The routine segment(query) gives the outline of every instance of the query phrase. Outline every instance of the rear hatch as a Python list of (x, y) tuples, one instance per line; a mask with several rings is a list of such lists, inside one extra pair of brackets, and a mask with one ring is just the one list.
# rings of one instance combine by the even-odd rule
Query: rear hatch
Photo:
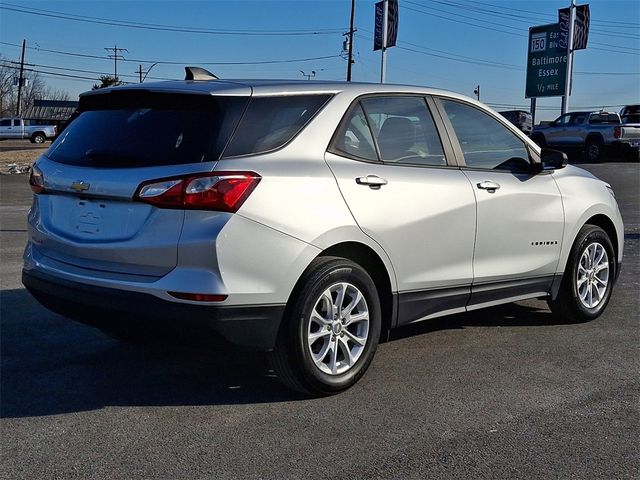
[(118, 89), (82, 98), (77, 116), (36, 164), (43, 176), (45, 192), (36, 196), (30, 219), (30, 232), (35, 253), (67, 266), (113, 273), (159, 277), (172, 270), (177, 265), (177, 249), (184, 218), (184, 211), (180, 209), (160, 209), (148, 204), (133, 201), (134, 194), (142, 183), (150, 180), (213, 170), (247, 103), (251, 91), (247, 88), (246, 95), (238, 95), (238, 90), (231, 96)]

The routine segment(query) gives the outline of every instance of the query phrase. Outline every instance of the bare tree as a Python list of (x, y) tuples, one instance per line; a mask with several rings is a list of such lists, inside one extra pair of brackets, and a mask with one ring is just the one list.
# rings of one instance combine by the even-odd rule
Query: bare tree
[(42, 97), (43, 99), (52, 100), (66, 101), (71, 100), (70, 94), (66, 91), (61, 89), (57, 89), (50, 87), (46, 87), (43, 92)]
[[(21, 98), (21, 111), (25, 111), (32, 105), (34, 100), (39, 99), (62, 100), (69, 100), (71, 96), (65, 91), (47, 86), (41, 75), (38, 72), (26, 67), (22, 76), (27, 79), (25, 87), (23, 86)], [(14, 84), (19, 75), (19, 71), (17, 63), (0, 56), (0, 116), (10, 116), (16, 113), (17, 101), (17, 88)]]
[(9, 66), (4, 58), (0, 57), (0, 115), (4, 116), (12, 114), (15, 110), (15, 100), (13, 97), (13, 83), (16, 71)]

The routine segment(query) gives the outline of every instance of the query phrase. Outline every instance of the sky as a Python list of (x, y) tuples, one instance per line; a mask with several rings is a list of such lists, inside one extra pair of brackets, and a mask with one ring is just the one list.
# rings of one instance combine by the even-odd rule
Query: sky
[[(347, 61), (341, 56), (345, 31), (349, 28), (350, 0), (245, 1), (239, 0), (43, 1), (0, 0), (0, 56), (6, 61), (19, 62), (21, 42), (26, 39), (25, 63), (40, 73), (49, 86), (66, 90), (74, 98), (97, 82), (100, 74), (114, 74), (114, 62), (105, 48), (124, 48), (117, 66), (120, 79), (137, 83), (139, 66), (149, 71), (146, 81), (184, 78), (184, 65), (202, 66), (222, 78), (274, 78), (303, 79), (314, 72), (318, 80), (345, 80)], [(480, 84), (480, 100), (499, 110), (529, 107), (531, 101), (524, 96), (529, 27), (557, 22), (557, 9), (568, 6), (569, 1), (473, 0), (400, 0), (397, 46), (387, 50), (387, 82), (434, 87), (474, 96), (474, 89)], [(617, 111), (625, 104), (640, 103), (640, 0), (591, 0), (591, 28), (588, 47), (575, 53), (573, 89), (568, 110), (598, 109)], [(373, 52), (374, 1), (356, 0), (353, 81), (380, 82), (380, 51)], [(561, 97), (538, 99), (536, 120), (551, 120), (560, 114)]]

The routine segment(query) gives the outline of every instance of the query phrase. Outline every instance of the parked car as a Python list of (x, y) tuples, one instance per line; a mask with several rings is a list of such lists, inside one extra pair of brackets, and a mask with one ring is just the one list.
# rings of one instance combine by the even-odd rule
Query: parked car
[(523, 110), (512, 110), (508, 111), (503, 111), (499, 112), (499, 113), (526, 134), (530, 136), (533, 126), (533, 118), (531, 113)]
[(24, 255), (23, 284), (47, 308), (121, 338), (143, 339), (162, 327), (180, 332), (192, 329), (199, 335), (214, 331), (236, 345), (268, 351), (276, 373), (289, 387), (314, 395), (334, 394), (353, 385), (366, 372), (378, 345), (393, 327), (528, 298), (545, 298), (562, 321), (584, 321), (598, 317), (606, 307), (622, 261), (624, 227), (611, 187), (584, 170), (567, 165), (564, 153), (537, 147), (527, 136), (487, 106), (459, 94), (419, 87), (334, 82), (209, 80), (188, 68), (188, 80), (94, 90), (81, 95), (79, 114), (34, 166), (29, 180), (35, 197), (28, 217), (29, 236)]
[(53, 139), (56, 135), (56, 127), (53, 125), (27, 125), (23, 119), (18, 117), (12, 117), (8, 118), (0, 118), (0, 139), (30, 139), (32, 143), (42, 144), (48, 139)]
[(607, 149), (614, 154), (628, 154), (637, 155), (640, 142), (640, 124), (626, 124), (621, 128), (622, 121), (618, 113), (604, 112), (572, 112), (559, 117), (548, 125), (536, 125), (531, 134), (532, 140), (542, 147), (552, 147), (561, 149), (566, 151), (578, 149), (584, 152), (585, 160), (591, 162), (601, 161)]

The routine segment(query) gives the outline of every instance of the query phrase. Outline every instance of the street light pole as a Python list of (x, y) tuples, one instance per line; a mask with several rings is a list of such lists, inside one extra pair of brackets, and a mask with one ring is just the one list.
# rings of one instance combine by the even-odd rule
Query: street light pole
[(386, 80), (386, 50), (388, 31), (387, 33), (388, 11), (388, 0), (384, 0), (383, 5), (383, 19), (382, 34), (381, 57), (381, 77), (380, 83), (384, 84)]
[(565, 85), (565, 93), (562, 97), (561, 112), (561, 116), (568, 112), (569, 105), (569, 97), (571, 93), (572, 85), (573, 57), (573, 46), (575, 30), (576, 5), (575, 0), (571, 0), (571, 4), (569, 10), (569, 32), (567, 50), (567, 59)]

